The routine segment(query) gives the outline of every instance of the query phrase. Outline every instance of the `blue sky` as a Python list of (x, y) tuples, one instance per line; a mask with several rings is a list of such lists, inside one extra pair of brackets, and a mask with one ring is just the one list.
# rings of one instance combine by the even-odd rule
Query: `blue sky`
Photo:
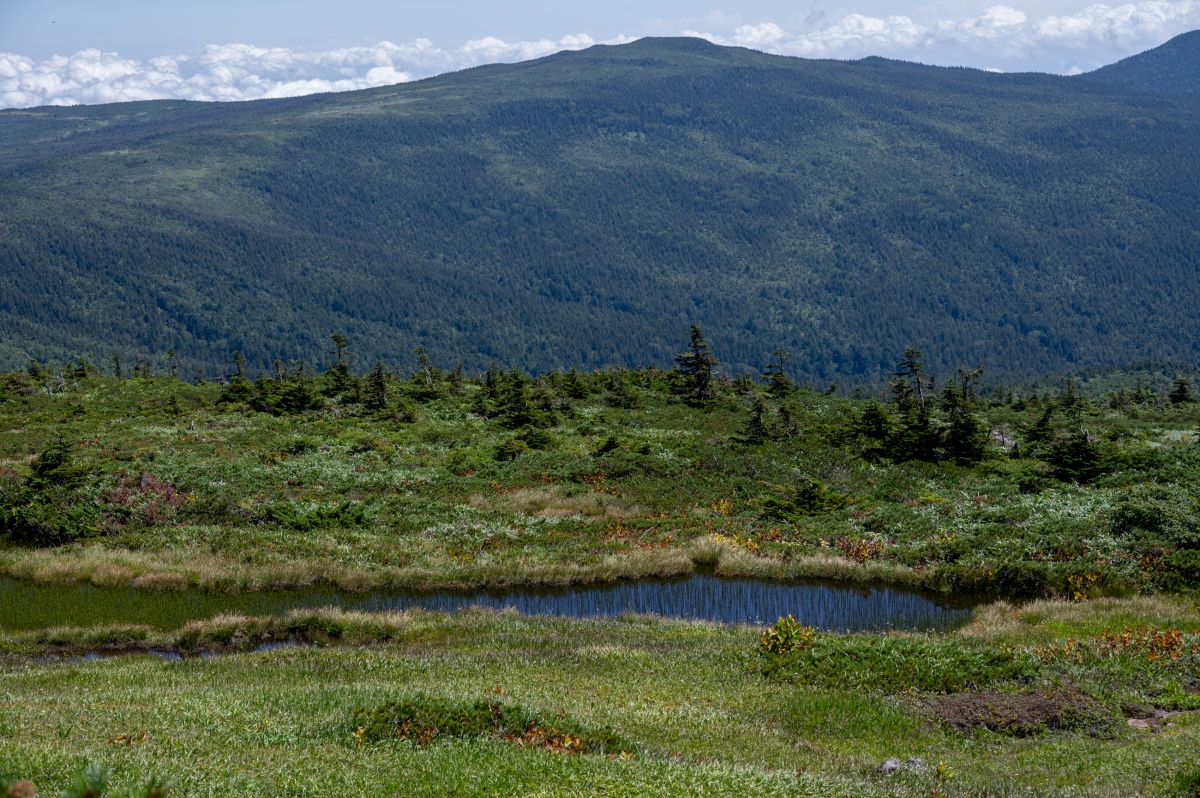
[(1066, 74), (1089, 70), (1156, 45), (1177, 34), (1200, 27), (1200, 0), (1137, 0), (1103, 5), (1085, 0), (993, 1), (757, 0), (694, 2), (690, 0), (616, 0), (571, 3), (551, 0), (407, 2), (376, 0), (207, 0), (201, 3), (166, 0), (0, 0), (0, 107), (83, 103), (163, 97), (229, 100), (351, 89), (404, 81), (487, 62), (521, 60), (559, 50), (653, 35), (701, 35), (714, 41), (803, 57), (850, 58), (879, 55), (924, 62), (1008, 71), (1044, 71)]

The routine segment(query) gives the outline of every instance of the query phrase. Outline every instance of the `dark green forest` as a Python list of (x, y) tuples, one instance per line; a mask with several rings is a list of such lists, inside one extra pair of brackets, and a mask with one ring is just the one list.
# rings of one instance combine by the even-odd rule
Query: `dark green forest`
[(1200, 31), (1193, 31), (1174, 38), (1163, 45), (1150, 51), (1136, 55), (1088, 74), (1085, 79), (1101, 81), (1126, 89), (1143, 92), (1195, 96), (1200, 95), (1200, 55)]
[[(373, 90), (248, 103), (155, 102), (0, 112), (0, 367), (86, 356), (107, 367), (114, 355), (178, 369), (182, 376), (227, 374), (232, 352), (243, 352), (248, 370), (269, 369), (275, 359), (328, 366), (328, 333), (340, 329), (355, 342), (359, 370), (378, 360), (412, 368), (412, 347), (421, 346), (438, 362), (479, 370), (493, 363), (532, 370), (670, 365), (679, 331), (694, 321), (721, 342), (726, 373), (756, 372), (775, 348), (793, 352), (789, 373), (814, 383), (877, 384), (893, 371), (895, 353), (911, 345), (936, 355), (927, 366), (937, 374), (984, 360), (993, 376), (1025, 375), (1157, 361), (1193, 361), (1199, 349), (1200, 107), (1193, 98), (1154, 94), (1159, 58), (1137, 83), (1127, 63), (1117, 79), (994, 74), (873, 59), (844, 63), (779, 57), (687, 39), (647, 39)], [(1196, 57), (1196, 36), (1171, 43), (1176, 60)]]

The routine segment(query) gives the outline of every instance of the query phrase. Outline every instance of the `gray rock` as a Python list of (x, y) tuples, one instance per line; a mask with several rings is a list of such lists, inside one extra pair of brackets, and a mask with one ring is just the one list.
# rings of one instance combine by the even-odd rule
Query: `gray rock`
[(891, 775), (900, 771), (905, 771), (918, 774), (922, 774), (926, 773), (928, 769), (926, 764), (919, 758), (911, 757), (903, 762), (896, 758), (888, 759), (877, 768), (877, 772), (882, 775)]
[(919, 758), (911, 757), (904, 762), (904, 769), (914, 773), (923, 774), (927, 772), (928, 768), (924, 761)]

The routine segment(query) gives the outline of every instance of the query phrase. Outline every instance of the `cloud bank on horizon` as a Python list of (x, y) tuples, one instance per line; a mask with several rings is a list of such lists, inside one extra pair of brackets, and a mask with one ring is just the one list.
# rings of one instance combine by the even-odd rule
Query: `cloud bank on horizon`
[[(423, 38), (399, 44), (383, 41), (375, 45), (307, 51), (240, 44), (208, 45), (202, 54), (164, 55), (140, 61), (95, 48), (39, 60), (13, 53), (0, 53), (0, 108), (87, 104), (154, 99), (179, 99), (229, 101), (285, 97), (394, 84), (487, 63), (519, 61), (597, 44), (630, 42), (636, 37), (622, 36), (599, 42), (585, 33), (556, 39), (508, 42), (492, 37), (471, 40), (456, 48), (446, 50)], [(996, 4), (976, 16), (922, 23), (907, 16), (876, 17), (855, 13), (806, 32), (792, 32), (771, 21), (724, 30), (682, 30), (678, 33), (785, 55), (846, 59), (877, 55), (948, 65), (962, 65), (1006, 71), (1037, 69), (1069, 74), (1087, 70), (1156, 45), (1177, 34), (1200, 27), (1200, 0), (1142, 0), (1121, 5), (1092, 4), (1072, 14), (1034, 17), (1012, 6)]]

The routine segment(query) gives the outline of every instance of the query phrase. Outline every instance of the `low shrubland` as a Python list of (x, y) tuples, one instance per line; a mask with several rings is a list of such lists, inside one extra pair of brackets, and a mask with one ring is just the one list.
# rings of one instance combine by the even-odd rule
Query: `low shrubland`
[(135, 378), (100, 377), (85, 363), (55, 373), (42, 365), (0, 378), (0, 569), (22, 577), (234, 589), (332, 582), (346, 587), (564, 583), (679, 572), (710, 564), (729, 574), (879, 580), (946, 591), (1069, 597), (1194, 589), (1199, 583), (1200, 405), (1144, 388), (1088, 397), (1068, 383), (1052, 390), (998, 388), (981, 398), (968, 377), (933, 393), (917, 353), (908, 353), (887, 403), (807, 391), (772, 371), (766, 383), (715, 377), (702, 398), (685, 374), (652, 369), (526, 375), (496, 369), (475, 378), (426, 366), (410, 377), (375, 369), (361, 380), (344, 368), (321, 374), (283, 369), (272, 379), (231, 378), (226, 384), (192, 384), (140, 370)]

